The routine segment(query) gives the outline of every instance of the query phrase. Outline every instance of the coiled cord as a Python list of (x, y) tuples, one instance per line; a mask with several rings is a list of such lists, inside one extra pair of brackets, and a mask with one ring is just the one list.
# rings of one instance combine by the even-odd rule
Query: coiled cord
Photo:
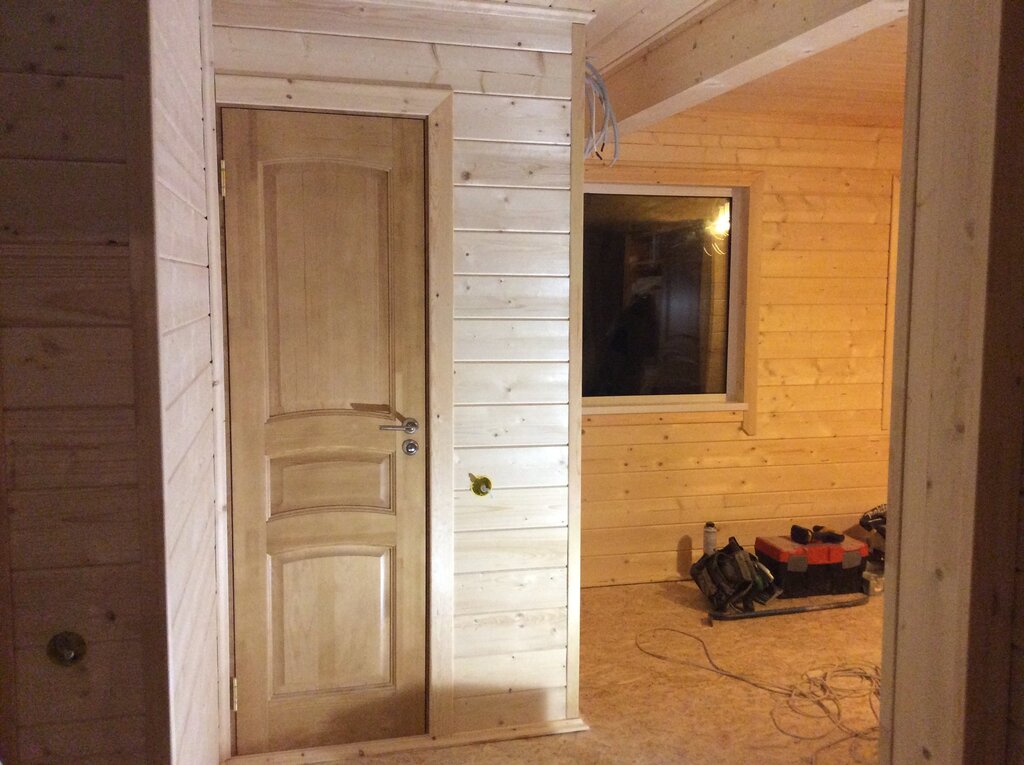
[[(707, 644), (701, 637), (682, 630), (662, 627), (639, 633), (635, 639), (636, 647), (643, 653), (663, 661), (685, 665), (744, 683), (774, 696), (777, 701), (771, 712), (772, 723), (780, 733), (797, 741), (814, 741), (823, 739), (838, 731), (844, 733), (842, 737), (816, 750), (812, 757), (812, 763), (816, 763), (820, 754), (845, 742), (855, 740), (877, 741), (879, 733), (880, 668), (876, 665), (861, 663), (844, 663), (832, 667), (816, 668), (804, 672), (799, 681), (791, 685), (767, 683), (732, 672), (719, 665), (714, 659)], [(707, 665), (666, 654), (651, 647), (649, 641), (659, 633), (682, 636), (698, 643), (703, 650)], [(844, 707), (856, 700), (866, 700), (876, 724), (865, 728), (854, 728), (844, 718)], [(796, 730), (784, 719), (787, 714), (798, 719), (826, 720), (828, 724), (823, 732), (807, 735)]]

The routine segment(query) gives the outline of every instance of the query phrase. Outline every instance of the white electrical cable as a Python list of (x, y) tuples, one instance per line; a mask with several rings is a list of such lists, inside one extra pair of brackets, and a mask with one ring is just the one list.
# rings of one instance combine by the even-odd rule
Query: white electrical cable
[[(879, 718), (880, 668), (875, 665), (852, 663), (814, 669), (805, 672), (797, 683), (785, 685), (759, 681), (727, 670), (715, 662), (705, 641), (697, 635), (678, 629), (660, 627), (637, 634), (634, 645), (643, 653), (664, 661), (688, 666), (739, 681), (775, 696), (777, 701), (771, 712), (772, 722), (778, 731), (794, 740), (803, 741), (823, 740), (836, 732), (843, 733), (842, 737), (824, 745), (812, 753), (812, 763), (816, 763), (821, 754), (843, 743), (857, 740), (876, 741), (879, 735)], [(653, 648), (651, 643), (659, 634), (685, 637), (696, 642), (703, 650), (706, 664), (696, 662)], [(844, 705), (858, 701), (865, 702), (874, 720), (874, 724), (861, 728), (851, 726), (844, 718)], [(807, 735), (794, 729), (790, 723), (783, 720), (787, 715), (791, 718), (806, 718), (823, 721), (824, 725), (818, 733)]]
[[(588, 134), (584, 152), (585, 157), (596, 156), (602, 160), (606, 159), (602, 154), (610, 136), (613, 147), (613, 153), (609, 164), (613, 165), (619, 157), (619, 137), (618, 126), (604, 81), (598, 70), (591, 62), (586, 61), (585, 84), (588, 121)], [(598, 106), (600, 106), (601, 116), (599, 125)]]

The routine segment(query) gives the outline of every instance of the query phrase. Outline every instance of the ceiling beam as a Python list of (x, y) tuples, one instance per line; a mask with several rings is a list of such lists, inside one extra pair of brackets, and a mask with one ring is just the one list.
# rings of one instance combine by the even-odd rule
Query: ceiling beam
[(909, 0), (731, 0), (693, 23), (681, 27), (605, 77), (608, 91), (622, 134), (631, 133), (730, 90), (905, 16)]
[(651, 47), (661, 39), (710, 9), (722, 0), (594, 0), (595, 16), (586, 29), (586, 56), (601, 72), (609, 72), (632, 57), (639, 50)]

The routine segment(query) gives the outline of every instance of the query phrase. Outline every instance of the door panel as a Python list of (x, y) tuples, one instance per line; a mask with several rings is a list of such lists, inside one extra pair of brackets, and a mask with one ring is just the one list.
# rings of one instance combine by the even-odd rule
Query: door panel
[(425, 442), (426, 432), (380, 431), (405, 416), (425, 422), (423, 123), (412, 120), (236, 109), (223, 110), (224, 151), (228, 186), (225, 208), (228, 302), (236, 673), (238, 678), (237, 752), (245, 754), (425, 733), (425, 450), (409, 457), (400, 448), (406, 437)]
[[(391, 390), (388, 261), (388, 174), (385, 170), (325, 160), (320, 162), (282, 162), (263, 165), (262, 183), (267, 215), (266, 240), (268, 303), (277, 308), (269, 318), (271, 415), (330, 409), (350, 409), (353, 402), (377, 404), (393, 410)], [(323, 337), (332, 337), (332, 344), (318, 342)]]

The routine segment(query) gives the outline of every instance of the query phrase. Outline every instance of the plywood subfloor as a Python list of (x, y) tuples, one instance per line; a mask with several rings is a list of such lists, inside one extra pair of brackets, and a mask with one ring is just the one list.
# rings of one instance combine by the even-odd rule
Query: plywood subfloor
[[(815, 752), (843, 735), (834, 733), (820, 740), (798, 742), (778, 732), (770, 719), (775, 698), (750, 686), (689, 667), (659, 660), (641, 653), (635, 646), (636, 634), (663, 626), (703, 636), (717, 662), (726, 669), (769, 683), (790, 685), (806, 670), (849, 662), (881, 662), (882, 597), (875, 598), (862, 607), (707, 625), (702, 597), (691, 582), (650, 584), (588, 589), (582, 595), (581, 694), (582, 715), (592, 728), (589, 732), (442, 750), (367, 758), (382, 765), (442, 764), (507, 765), (522, 763), (541, 765), (599, 764), (696, 765), (726, 762), (789, 765), (814, 762)], [(817, 753), (817, 765), (877, 763), (876, 744), (854, 740)], [(701, 646), (687, 639), (661, 632), (643, 641), (659, 653), (693, 661), (702, 661)], [(862, 727), (870, 723), (870, 712), (861, 703), (848, 707), (850, 725)], [(809, 736), (828, 728), (805, 720), (794, 726)]]

